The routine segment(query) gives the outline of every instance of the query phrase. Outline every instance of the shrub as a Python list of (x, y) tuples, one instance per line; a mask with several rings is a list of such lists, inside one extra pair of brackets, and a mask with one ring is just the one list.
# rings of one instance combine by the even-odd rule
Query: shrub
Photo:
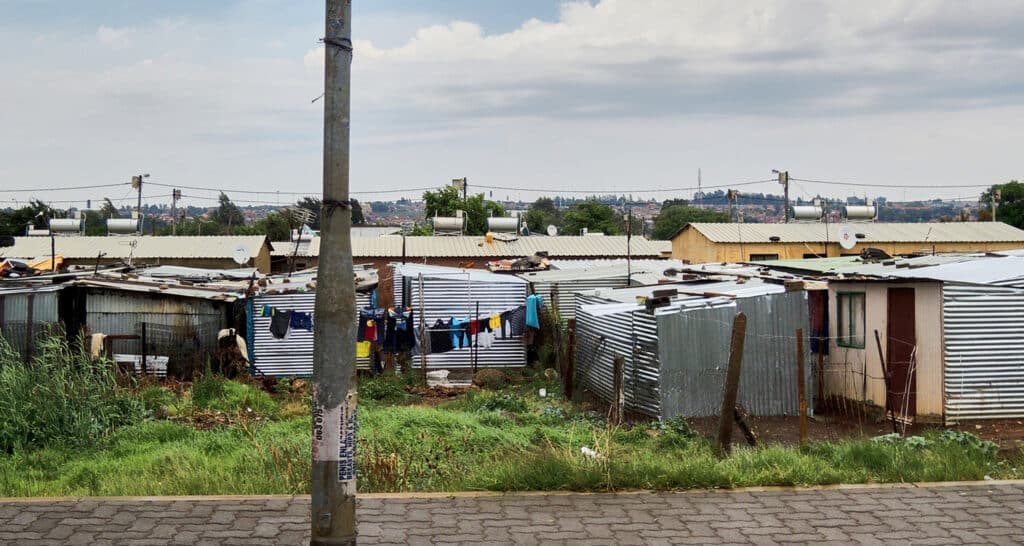
[(198, 378), (193, 382), (192, 391), (192, 403), (196, 408), (227, 413), (239, 413), (251, 411), (264, 416), (276, 416), (279, 408), (269, 394), (263, 390), (246, 383), (226, 379), (208, 372)]
[(405, 400), (408, 396), (404, 388), (405, 380), (401, 377), (391, 374), (389, 374), (360, 381), (359, 390), (360, 398), (384, 402), (396, 402)]
[(36, 357), (26, 365), (20, 355), (0, 336), (0, 450), (9, 451), (54, 445), (77, 447), (91, 444), (110, 433), (114, 428), (141, 420), (144, 413), (143, 404), (118, 385), (114, 364), (106, 359), (93, 359), (83, 350), (72, 350), (64, 338), (55, 335), (39, 342)]
[(477, 372), (474, 376), (473, 383), (478, 386), (489, 389), (498, 389), (502, 387), (506, 384), (508, 379), (503, 370), (492, 368), (485, 368)]

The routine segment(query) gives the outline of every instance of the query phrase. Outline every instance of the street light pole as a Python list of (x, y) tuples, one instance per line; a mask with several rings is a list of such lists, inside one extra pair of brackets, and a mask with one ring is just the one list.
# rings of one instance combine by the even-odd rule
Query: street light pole
[(321, 215), (321, 242), (315, 304), (313, 377), (311, 545), (354, 545), (356, 541), (356, 490), (355, 467), (356, 425), (356, 378), (355, 373), (356, 313), (351, 241), (351, 209), (349, 197), (349, 152), (350, 84), (352, 53), (351, 30), (351, 0), (326, 0), (325, 47), (324, 139), (323, 154), (323, 209)]

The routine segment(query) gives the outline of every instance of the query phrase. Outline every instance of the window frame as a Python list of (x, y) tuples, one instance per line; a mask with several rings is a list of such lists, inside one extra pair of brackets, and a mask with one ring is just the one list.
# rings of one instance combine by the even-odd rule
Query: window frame
[[(866, 322), (866, 291), (837, 291), (836, 296), (836, 346), (847, 348), (862, 349), (866, 348), (866, 336), (865, 332)], [(856, 339), (857, 335), (850, 327), (854, 322), (853, 306), (849, 303), (858, 297), (859, 296), (861, 309), (859, 343)], [(847, 335), (843, 335), (843, 324), (847, 324)]]

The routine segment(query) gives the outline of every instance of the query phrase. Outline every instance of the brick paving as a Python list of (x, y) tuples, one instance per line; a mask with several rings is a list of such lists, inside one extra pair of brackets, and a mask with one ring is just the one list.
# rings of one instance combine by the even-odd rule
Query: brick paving
[[(968, 484), (883, 486), (803, 489), (757, 489), (668, 493), (460, 495), (448, 496), (365, 496), (359, 502), (359, 543), (364, 544), (578, 544), (591, 546), (603, 544), (814, 543), (1018, 544), (1024, 541), (1024, 482), (989, 482)], [(217, 545), (302, 544), (308, 541), (309, 497), (222, 497), (158, 498), (0, 499), (0, 543), (24, 545), (47, 544), (202, 544)]]

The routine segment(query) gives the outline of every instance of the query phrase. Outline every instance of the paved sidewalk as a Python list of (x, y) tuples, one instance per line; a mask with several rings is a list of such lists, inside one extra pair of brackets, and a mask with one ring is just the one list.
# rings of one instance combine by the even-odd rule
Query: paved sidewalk
[[(808, 543), (902, 543), (939, 544), (1024, 542), (1024, 482), (988, 482), (984, 483), (914, 486), (843, 487), (812, 489), (752, 489), (736, 491), (700, 491), (676, 493), (574, 494), (534, 494), (430, 496), (380, 495), (360, 497), (360, 544), (546, 544), (557, 543), (595, 545), (604, 544)], [(105, 498), (12, 500), (0, 498), (0, 543), (25, 545), (42, 544), (304, 544), (308, 539), (309, 497), (194, 497), (186, 498)]]

